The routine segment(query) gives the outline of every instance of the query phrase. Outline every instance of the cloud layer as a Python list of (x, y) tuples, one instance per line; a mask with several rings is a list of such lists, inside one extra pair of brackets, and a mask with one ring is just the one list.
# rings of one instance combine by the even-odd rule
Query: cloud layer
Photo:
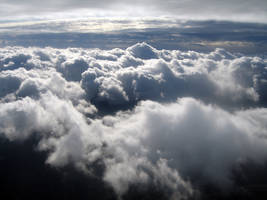
[[(266, 84), (266, 59), (259, 57), (251, 57), (232, 54), (221, 49), (217, 49), (207, 54), (190, 51), (186, 52), (165, 50), (158, 50), (144, 43), (139, 43), (124, 50), (116, 49), (106, 51), (97, 49), (91, 50), (72, 48), (62, 50), (50, 48), (14, 48), (9, 47), (1, 49), (1, 91), (0, 96), (3, 97), (15, 91), (18, 96), (24, 96), (39, 95), (44, 91), (50, 90), (54, 93), (61, 97), (75, 99), (80, 95), (83, 98), (91, 101), (96, 105), (103, 103), (107, 105), (125, 105), (134, 104), (139, 101), (147, 99), (161, 101), (169, 101), (174, 100), (178, 97), (184, 97), (188, 96), (200, 99), (206, 102), (214, 103), (223, 106), (233, 107), (238, 106), (255, 106), (264, 105), (266, 101), (266, 96), (265, 92)], [(52, 82), (57, 81), (57, 88)], [(64, 90), (59, 89), (61, 84)], [(35, 91), (36, 94), (28, 94)]]
[[(238, 0), (232, 1), (204, 0), (198, 1), (194, 0), (184, 1), (176, 1), (168, 0), (163, 3), (157, 0), (137, 1), (99, 1), (67, 1), (59, 0), (55, 1), (37, 2), (32, 0), (22, 1), (11, 1), (1, 0), (2, 8), (0, 9), (2, 17), (9, 19), (15, 16), (18, 17), (39, 17), (49, 16), (55, 18), (65, 16), (74, 16), (82, 17), (87, 16), (90, 12), (89, 16), (135, 16), (150, 16), (169, 15), (175, 17), (186, 19), (210, 19), (244, 21), (265, 22), (266, 16), (266, 1), (262, 0), (257, 0), (252, 2), (247, 0), (245, 1)], [(194, 11), (198, 9), (198, 13)]]
[(264, 55), (267, 51), (267, 24), (218, 21), (194, 21), (180, 20), (169, 18), (143, 18), (139, 19), (119, 18), (90, 18), (90, 19), (56, 20), (51, 20), (41, 21), (4, 23), (0, 25), (0, 47), (15, 46), (31, 47), (33, 46), (40, 47), (67, 48), (71, 47), (88, 48), (98, 48), (108, 50), (119, 48), (125, 49), (138, 43), (145, 42), (158, 49), (178, 50), (186, 51), (191, 50), (199, 52), (208, 52), (213, 51), (217, 48), (222, 48), (230, 52), (235, 52), (253, 55)]
[(103, 167), (100, 178), (110, 185), (119, 196), (123, 197), (131, 187), (138, 185), (141, 187), (151, 185), (165, 192), (168, 198), (183, 199), (194, 197), (201, 185), (210, 184), (223, 191), (229, 191), (236, 183), (232, 176), (233, 169), (245, 163), (251, 162), (261, 165), (267, 160), (266, 122), (267, 111), (266, 107), (267, 67), (266, 59), (259, 57), (251, 57), (238, 54), (234, 55), (220, 48), (210, 53), (200, 53), (192, 51), (184, 52), (177, 50), (158, 50), (145, 43), (139, 43), (124, 50), (120, 49), (105, 50), (72, 48), (66, 49), (8, 47), (0, 49), (0, 136), (12, 141), (24, 141), (35, 135), (39, 138), (37, 150), (48, 152), (46, 163), (59, 169), (71, 164), (89, 176), (95, 176), (95, 163), (100, 163)]

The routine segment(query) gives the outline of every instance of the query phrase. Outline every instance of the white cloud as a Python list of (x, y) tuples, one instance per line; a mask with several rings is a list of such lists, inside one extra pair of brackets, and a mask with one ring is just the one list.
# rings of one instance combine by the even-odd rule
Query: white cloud
[[(204, 181), (210, 181), (214, 184), (223, 188), (228, 187), (231, 183), (231, 168), (238, 164), (238, 162), (248, 159), (258, 162), (264, 162), (267, 156), (266, 147), (266, 140), (261, 137), (266, 135), (266, 125), (263, 120), (266, 116), (266, 109), (261, 109), (242, 111), (232, 114), (211, 106), (205, 106), (196, 100), (187, 98), (179, 100), (176, 104), (164, 105), (149, 101), (142, 102), (133, 113), (121, 113), (114, 117), (103, 118), (105, 124), (110, 125), (104, 129), (103, 134), (109, 147), (113, 145), (117, 148), (121, 148), (133, 157), (144, 157), (153, 163), (163, 158), (167, 160), (170, 167), (176, 169), (185, 177), (195, 178), (197, 176), (199, 182)], [(127, 158), (124, 162), (128, 163)]]
[[(180, 99), (175, 103), (164, 105), (150, 101), (143, 102), (131, 112), (121, 112), (114, 116), (108, 116), (98, 120), (93, 120), (88, 124), (82, 114), (77, 111), (70, 103), (45, 94), (38, 102), (27, 97), (22, 100), (10, 103), (1, 104), (0, 118), (1, 118), (0, 130), (11, 140), (24, 139), (34, 132), (40, 133), (42, 138), (39, 145), (40, 149), (50, 150), (50, 155), (47, 162), (56, 166), (63, 166), (70, 162), (83, 169), (90, 168), (90, 164), (99, 159), (103, 160), (106, 166), (106, 170), (104, 174), (104, 180), (110, 183), (119, 194), (125, 193), (130, 185), (137, 183), (142, 184), (151, 183), (163, 188), (167, 187), (173, 195), (190, 195), (194, 191), (189, 184), (180, 177), (188, 177), (197, 182), (212, 183), (223, 189), (228, 189), (231, 185), (231, 168), (250, 159), (258, 164), (265, 161), (267, 157), (267, 142), (262, 136), (266, 136), (266, 108), (242, 111), (232, 114), (215, 107), (205, 105), (193, 99), (188, 98)], [(194, 180), (198, 176), (198, 181)]]
[[(183, 52), (176, 50), (158, 50), (144, 43), (139, 43), (124, 50), (117, 49), (106, 51), (97, 49), (93, 50), (72, 48), (58, 50), (60, 49), (47, 48), (43, 49), (37, 48), (29, 48), (9, 47), (1, 49), (1, 57), (0, 61), (2, 74), (1, 75), (1, 95), (2, 97), (17, 90), (20, 87), (17, 95), (23, 95), (27, 94), (27, 87), (35, 88), (37, 92), (37, 84), (40, 90), (44, 90), (45, 87), (62, 97), (67, 95), (73, 99), (85, 92), (80, 88), (79, 81), (86, 93), (87, 97), (95, 102), (104, 102), (109, 104), (120, 105), (127, 104), (146, 99), (163, 100), (174, 100), (178, 97), (189, 96), (201, 99), (206, 102), (209, 102), (224, 106), (226, 105), (231, 107), (240, 106), (256, 105), (264, 103), (266, 96), (264, 90), (266, 87), (266, 62), (263, 58), (234, 55), (221, 49), (205, 54), (191, 51)], [(32, 80), (28, 80), (20, 86), (20, 83), (28, 77), (30, 75)], [(59, 71), (67, 81), (63, 80), (58, 74)], [(21, 70), (20, 75), (13, 70)], [(43, 81), (44, 77), (50, 81)], [(39, 81), (35, 77), (43, 79)], [(8, 82), (9, 88), (5, 88)], [(22, 74), (28, 74), (23, 77)], [(55, 85), (61, 85), (59, 88)], [(64, 90), (58, 89), (64, 87)], [(55, 81), (57, 84), (51, 83)]]
[[(70, 163), (91, 174), (94, 162), (101, 161), (104, 166), (102, 178), (112, 186), (118, 195), (122, 195), (134, 184), (142, 185), (151, 184), (165, 191), (174, 199), (191, 196), (194, 192), (194, 184), (203, 183), (211, 183), (220, 188), (227, 190), (234, 182), (231, 178), (231, 169), (241, 162), (251, 161), (261, 163), (267, 160), (266, 121), (267, 111), (265, 107), (266, 95), (266, 62), (265, 58), (234, 55), (221, 49), (208, 53), (189, 52), (158, 50), (144, 43), (139, 43), (125, 50), (115, 49), (109, 51), (72, 48), (67, 49), (10, 47), (0, 49), (0, 134), (11, 140), (25, 140), (36, 133), (40, 138), (38, 149), (50, 151), (46, 162), (53, 166), (61, 167)], [(102, 112), (101, 102), (120, 112), (113, 115), (109, 112)], [(93, 104), (98, 105), (99, 114)], [(132, 110), (123, 111), (125, 107)]]

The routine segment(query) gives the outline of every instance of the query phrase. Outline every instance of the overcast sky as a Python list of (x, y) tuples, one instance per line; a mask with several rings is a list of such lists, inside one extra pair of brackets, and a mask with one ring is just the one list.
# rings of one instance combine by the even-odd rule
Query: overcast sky
[(0, 21), (11, 20), (36, 19), (50, 18), (54, 19), (68, 17), (78, 17), (97, 16), (108, 17), (112, 16), (151, 17), (168, 16), (178, 18), (203, 20), (208, 19), (253, 22), (266, 22), (267, 16), (267, 0), (223, 0), (225, 1), (217, 0), (167, 0), (163, 1), (157, 0), (147, 0), (143, 1), (139, 0), (134, 1), (130, 0), (119, 1), (119, 0), (71, 0), (48, 0), (44, 1), (26, 0), (23, 1), (19, 0), (0, 0)]

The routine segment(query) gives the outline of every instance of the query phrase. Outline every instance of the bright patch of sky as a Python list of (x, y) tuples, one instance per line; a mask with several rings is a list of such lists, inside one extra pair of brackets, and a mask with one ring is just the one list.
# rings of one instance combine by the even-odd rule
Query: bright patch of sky
[(112, 1), (108, 0), (97, 1), (93, 0), (70, 0), (66, 1), (60, 0), (53, 1), (49, 0), (45, 1), (41, 1), (27, 0), (23, 1), (15, 0), (11, 1), (5, 0), (0, 0), (0, 21), (4, 22), (11, 20), (26, 20), (55, 19), (70, 18), (93, 17), (151, 17), (168, 16), (174, 18), (194, 20), (223, 20), (249, 22), (257, 22), (266, 23), (267, 15), (267, 0), (231, 0), (233, 1), (227, 0), (222, 1), (218, 0), (167, 0), (163, 1), (157, 0), (149, 0), (143, 1), (139, 0), (133, 1), (127, 0), (123, 1), (115, 0)]

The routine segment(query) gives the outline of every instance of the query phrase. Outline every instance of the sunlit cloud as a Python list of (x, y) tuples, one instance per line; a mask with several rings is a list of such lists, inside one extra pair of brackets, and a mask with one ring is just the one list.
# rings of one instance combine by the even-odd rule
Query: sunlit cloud
[(118, 199), (135, 187), (137, 192), (142, 191), (138, 186), (156, 188), (166, 195), (166, 199), (189, 199), (197, 194), (202, 195), (206, 192), (197, 186), (202, 185), (211, 185), (226, 194), (241, 186), (234, 177), (233, 171), (251, 163), (260, 166), (267, 161), (266, 116), (267, 63), (265, 57), (236, 55), (219, 48), (206, 54), (193, 51), (159, 50), (145, 43), (138, 43), (123, 50), (118, 48), (109, 50), (76, 48), (58, 49), (49, 47), (45, 48), (29, 47), (10, 47), (0, 48), (0, 136), (12, 143), (18, 142), (22, 143), (36, 137), (36, 152), (47, 152), (43, 165), (55, 167), (58, 174), (63, 173), (66, 166), (72, 166), (86, 177), (95, 177), (112, 188)]
[(102, 0), (48, 0), (44, 1), (28, 0), (0, 0), (0, 182), (1, 188), (0, 199), (30, 199), (94, 199), (133, 200), (137, 199), (188, 200), (241, 199), (266, 199), (267, 165), (267, 0), (224, 0), (134, 0)]

